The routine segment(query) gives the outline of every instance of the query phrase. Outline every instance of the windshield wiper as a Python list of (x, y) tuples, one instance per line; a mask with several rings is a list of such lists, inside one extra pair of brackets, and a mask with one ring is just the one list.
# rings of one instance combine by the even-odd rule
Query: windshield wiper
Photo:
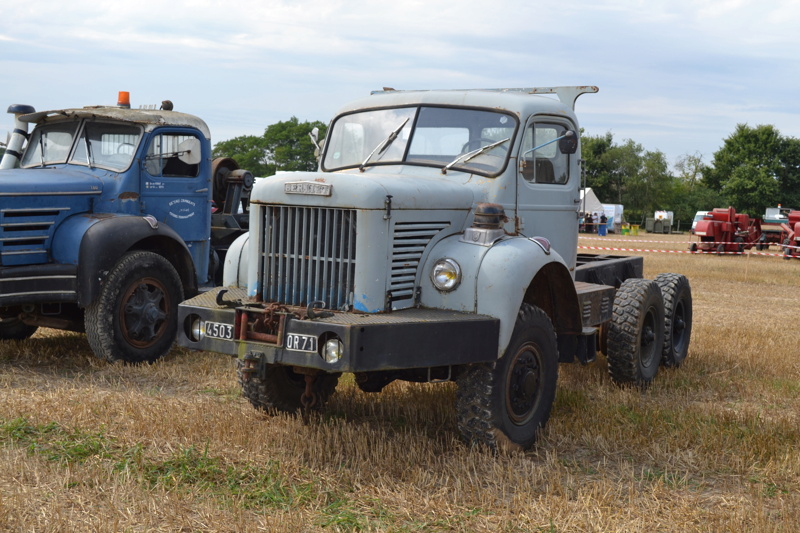
[(45, 167), (44, 151), (44, 147), (43, 136), (40, 131), (39, 139), (38, 139), (40, 151), (40, 163), (41, 167)]
[(88, 135), (84, 132), (84, 136), (83, 137), (86, 150), (87, 154), (87, 163), (90, 169), (94, 168), (93, 160), (90, 143), (88, 139)]
[(389, 136), (376, 146), (359, 167), (360, 171), (364, 173), (365, 167), (375, 153), (378, 152), (379, 155), (383, 154), (397, 137), (410, 118), (408, 116), (398, 127), (389, 134)]
[(448, 170), (458, 163), (462, 162), (466, 162), (510, 140), (510, 137), (509, 137), (477, 149), (459, 156), (442, 168), (442, 174), (446, 174)]

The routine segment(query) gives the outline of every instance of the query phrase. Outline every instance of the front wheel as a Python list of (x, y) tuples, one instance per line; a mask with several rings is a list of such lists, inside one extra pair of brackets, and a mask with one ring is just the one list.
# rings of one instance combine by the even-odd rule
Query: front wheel
[(184, 296), (180, 277), (170, 262), (156, 253), (144, 251), (136, 251), (127, 254), (111, 269), (96, 300), (85, 311), (85, 329), (90, 346), (97, 356), (110, 362), (121, 360), (130, 363), (152, 362), (168, 353), (173, 344), (177, 330), (177, 309)]
[(522, 303), (509, 344), (504, 355), (496, 362), (472, 365), (459, 377), (456, 404), (459, 429), (468, 444), (483, 444), (494, 450), (503, 449), (528, 449), (533, 445), (540, 430), (547, 423), (555, 396), (558, 368), (558, 355), (555, 332), (549, 316), (540, 308)]
[(664, 303), (659, 285), (654, 281), (637, 278), (629, 278), (621, 285), (616, 294), (613, 306), (613, 314), (609, 329), (607, 362), (612, 380), (619, 385), (631, 385), (646, 386), (656, 376), (661, 358), (664, 344)]
[[(261, 375), (255, 373), (246, 378), (243, 369), (244, 365), (242, 359), (237, 359), (237, 375), (244, 395), (254, 407), (269, 413), (278, 412), (285, 412), (289, 413), (297, 411), (304, 407), (303, 397), (306, 391), (306, 379), (304, 374), (297, 373), (290, 367), (279, 365), (268, 365)], [(308, 407), (314, 409), (320, 409), (334, 392), (341, 374), (334, 374), (321, 372), (314, 376), (311, 386), (311, 396)]]
[(37, 326), (27, 325), (18, 318), (14, 317), (9, 317), (7, 318), (0, 318), (0, 340), (23, 340), (28, 338), (34, 334), (37, 330)]

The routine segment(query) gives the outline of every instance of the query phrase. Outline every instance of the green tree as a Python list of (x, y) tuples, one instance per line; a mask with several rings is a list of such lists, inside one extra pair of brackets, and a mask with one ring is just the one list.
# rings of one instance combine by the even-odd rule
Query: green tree
[(711, 189), (722, 193), (729, 204), (734, 206), (739, 211), (755, 216), (763, 215), (766, 207), (780, 203), (787, 205), (800, 204), (800, 140), (782, 137), (777, 129), (770, 125), (762, 125), (752, 128), (745, 124), (739, 124), (734, 132), (724, 142), (723, 146), (715, 153), (712, 165), (703, 171), (703, 183)]
[(243, 168), (250, 170), (255, 175), (261, 177), (271, 176), (278, 171), (311, 171), (317, 169), (317, 162), (314, 152), (315, 148), (309, 135), (313, 128), (318, 128), (320, 140), (326, 134), (327, 126), (321, 122), (300, 122), (295, 116), (288, 120), (269, 125), (262, 136), (243, 136), (215, 144), (213, 152), (214, 157), (231, 157)]

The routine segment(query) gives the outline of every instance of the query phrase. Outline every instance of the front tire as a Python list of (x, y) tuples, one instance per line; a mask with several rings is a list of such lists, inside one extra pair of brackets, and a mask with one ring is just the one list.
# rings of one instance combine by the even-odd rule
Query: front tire
[(683, 275), (671, 273), (664, 273), (656, 276), (655, 281), (660, 287), (664, 303), (665, 328), (663, 349), (661, 359), (661, 364), (666, 367), (679, 367), (687, 357), (692, 327), (692, 300), (691, 289), (688, 279)]
[(494, 450), (528, 449), (534, 444), (540, 429), (547, 423), (555, 396), (558, 368), (558, 355), (555, 331), (548, 315), (540, 308), (522, 303), (509, 344), (504, 355), (496, 362), (471, 365), (458, 380), (456, 403), (459, 429), (467, 443), (485, 445)]
[(37, 331), (38, 327), (25, 324), (19, 318), (13, 317), (7, 318), (0, 318), (0, 340), (23, 340), (28, 338), (34, 334)]
[(618, 385), (631, 385), (646, 386), (657, 374), (664, 344), (664, 304), (659, 285), (654, 281), (637, 278), (631, 278), (622, 283), (616, 294), (613, 307), (613, 316), (609, 328), (607, 361), (611, 378)]
[(123, 361), (130, 363), (152, 362), (166, 355), (172, 347), (177, 331), (177, 309), (184, 296), (180, 277), (170, 262), (156, 253), (144, 251), (135, 251), (125, 255), (110, 271), (96, 300), (85, 311), (85, 329), (90, 346), (97, 356), (110, 362)]
[[(245, 398), (256, 408), (270, 413), (277, 412), (291, 413), (300, 410), (303, 406), (302, 397), (306, 389), (305, 376), (295, 372), (289, 367), (281, 365), (267, 365), (263, 376), (254, 373), (246, 379), (242, 371), (244, 363), (241, 359), (237, 359), (237, 375)], [(312, 387), (314, 399), (313, 409), (320, 409), (328, 400), (337, 386), (340, 375), (320, 372), (316, 376), (314, 383)]]

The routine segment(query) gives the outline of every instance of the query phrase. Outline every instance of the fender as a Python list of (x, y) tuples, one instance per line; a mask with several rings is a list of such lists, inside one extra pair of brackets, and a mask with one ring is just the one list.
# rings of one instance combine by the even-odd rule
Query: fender
[(247, 288), (247, 278), (249, 254), (249, 232), (246, 232), (235, 239), (229, 247), (225, 257), (222, 285), (225, 287), (240, 288)]
[[(154, 251), (162, 255), (172, 263), (182, 280), (186, 297), (193, 295), (197, 292), (197, 279), (192, 258), (187, 246), (176, 232), (165, 224), (159, 224), (154, 218), (131, 215), (96, 214), (92, 215), (80, 215), (70, 218), (61, 225), (54, 236), (53, 256), (61, 263), (74, 263), (78, 265), (77, 289), (79, 307), (86, 307), (96, 298), (107, 273), (126, 252), (133, 249)], [(73, 245), (79, 239), (79, 246)]]
[(551, 249), (549, 254), (538, 244), (527, 238), (511, 238), (496, 242), (483, 257), (476, 285), (477, 313), (494, 316), (500, 319), (500, 331), (498, 343), (498, 357), (502, 356), (510, 340), (521, 303), (526, 302), (542, 308), (550, 317), (559, 334), (579, 335), (582, 330), (582, 323), (577, 295), (572, 277), (564, 260), (558, 253)]

